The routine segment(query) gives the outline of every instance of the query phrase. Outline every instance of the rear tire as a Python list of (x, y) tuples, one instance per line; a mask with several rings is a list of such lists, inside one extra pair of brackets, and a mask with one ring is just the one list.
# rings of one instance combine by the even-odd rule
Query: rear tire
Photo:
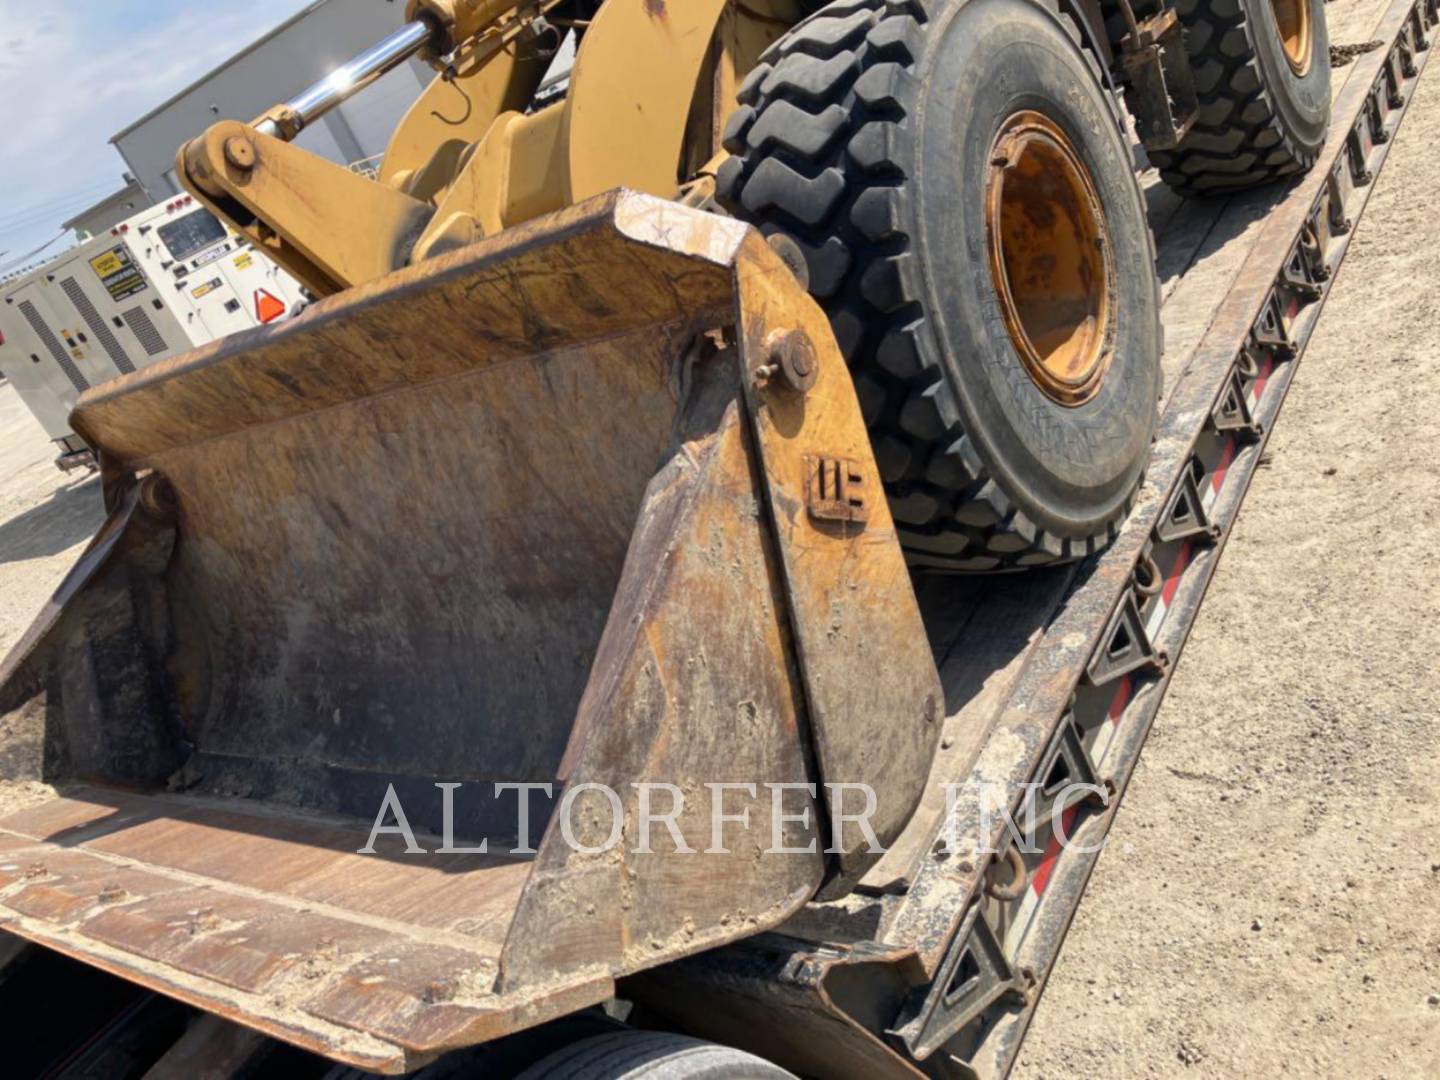
[[(1114, 539), (1142, 479), (1156, 419), (1161, 345), (1158, 290), (1144, 205), (1111, 99), (1060, 17), (1030, 0), (970, 0), (963, 4), (909, 0), (836, 0), (777, 42), (745, 83), (725, 141), (731, 156), (718, 174), (719, 201), (738, 216), (796, 241), (807, 259), (811, 292), (826, 310), (850, 366), (902, 543), (913, 566), (965, 571), (1005, 570), (1082, 558)], [(1047, 223), (1038, 225), (1017, 195), (1013, 230), (989, 209), (999, 137), (1020, 115), (1039, 116), (1070, 149), (1048, 160), (1073, 162), (1095, 199), (1057, 195), (1040, 179), (1053, 171), (1039, 160), (1028, 177)], [(1045, 361), (1057, 331), (1046, 316), (1031, 335), (1027, 312), (1084, 309), (1102, 292), (1108, 306), (1091, 339), (1099, 383), (1079, 390), (1065, 383), (1066, 363)], [(1031, 290), (1032, 266), (1059, 250), (1077, 295)], [(1009, 238), (1024, 246), (1027, 225), (1058, 238), (1072, 206), (1079, 206), (1065, 245), (1034, 242), (1010, 281)], [(1104, 242), (1084, 243), (1086, 213), (1103, 223)], [(999, 247), (1005, 248), (1005, 274), (991, 268)]]
[(673, 1034), (627, 1030), (586, 1039), (565, 1047), (524, 1071), (517, 1080), (795, 1080), (793, 1075), (758, 1057), (727, 1047)]
[(1314, 164), (1324, 143), (1331, 116), (1331, 80), (1324, 0), (1176, 0), (1175, 7), (1185, 29), (1185, 42), (1195, 79), (1199, 103), (1197, 122), (1175, 151), (1152, 151), (1149, 155), (1166, 184), (1185, 195), (1217, 194), (1257, 185), (1287, 175), (1305, 172)]

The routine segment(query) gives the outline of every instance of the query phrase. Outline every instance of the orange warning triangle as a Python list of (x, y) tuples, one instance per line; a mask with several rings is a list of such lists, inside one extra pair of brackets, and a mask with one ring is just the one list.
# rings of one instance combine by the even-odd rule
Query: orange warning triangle
[(264, 325), (282, 316), (286, 313), (285, 303), (264, 289), (260, 289), (255, 292), (255, 307), (257, 319)]

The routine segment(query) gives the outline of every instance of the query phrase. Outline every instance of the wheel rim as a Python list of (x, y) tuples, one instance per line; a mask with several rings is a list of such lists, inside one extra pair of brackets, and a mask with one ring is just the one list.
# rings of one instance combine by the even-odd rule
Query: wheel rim
[(1049, 398), (1062, 405), (1079, 406), (1098, 394), (1110, 365), (1115, 276), (1102, 207), (1092, 177), (1064, 132), (1046, 116), (1029, 110), (1014, 113), (1003, 125), (993, 147), (986, 191), (986, 219), (991, 273), (1009, 336), (1028, 375)]
[(1271, 0), (1277, 34), (1291, 69), (1299, 76), (1303, 76), (1309, 69), (1311, 58), (1311, 21), (1309, 0)]

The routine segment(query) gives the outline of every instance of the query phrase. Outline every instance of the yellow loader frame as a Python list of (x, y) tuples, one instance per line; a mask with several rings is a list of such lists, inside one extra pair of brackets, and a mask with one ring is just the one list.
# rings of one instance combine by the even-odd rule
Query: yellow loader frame
[(251, 124), (221, 122), (180, 150), (177, 172), (197, 198), (243, 233), (320, 297), (335, 293), (620, 187), (703, 206), (711, 194), (722, 134), (740, 82), (767, 47), (805, 14), (795, 0), (606, 0), (587, 26), (564, 99), (548, 107), (526, 110), (545, 74), (559, 27), (544, 20), (561, 0), (411, 0), (407, 15), (434, 28), (423, 54), (441, 71), (394, 132), (376, 182), (288, 143), (304, 122), (289, 106), (277, 106)]

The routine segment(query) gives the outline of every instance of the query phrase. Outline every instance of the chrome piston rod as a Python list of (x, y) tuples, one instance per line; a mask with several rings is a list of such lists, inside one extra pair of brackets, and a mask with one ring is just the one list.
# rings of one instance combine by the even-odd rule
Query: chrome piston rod
[[(434, 32), (432, 26), (423, 19), (411, 22), (333, 72), (324, 79), (285, 104), (284, 108), (294, 115), (297, 133), (400, 64), (419, 53), (431, 40)], [(286, 133), (272, 120), (265, 120), (256, 125), (256, 132), (276, 138), (287, 138)]]

